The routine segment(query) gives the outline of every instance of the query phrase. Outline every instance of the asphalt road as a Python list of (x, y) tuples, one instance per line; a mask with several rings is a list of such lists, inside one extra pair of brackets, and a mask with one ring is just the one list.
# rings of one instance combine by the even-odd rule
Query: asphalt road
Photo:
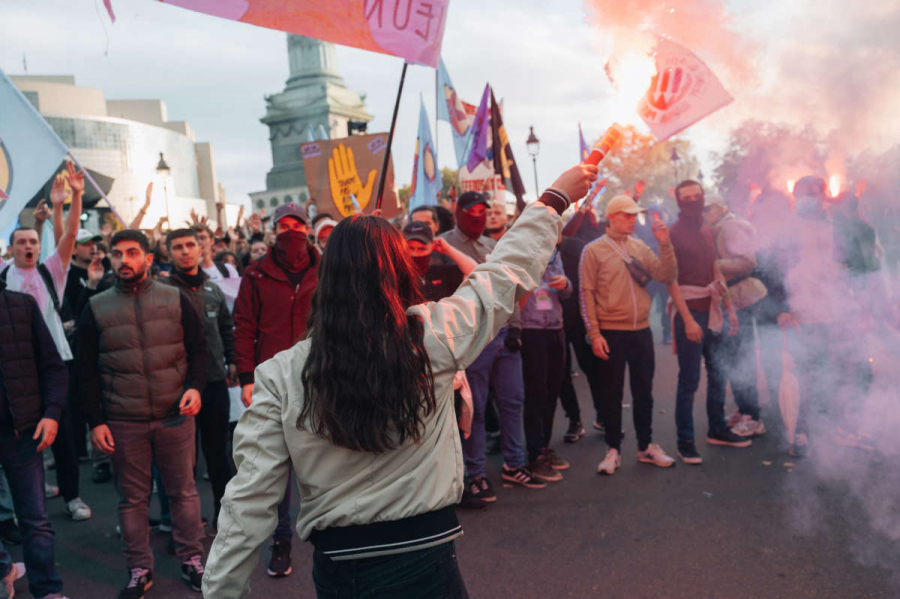
[[(830, 465), (790, 459), (778, 430), (779, 418), (770, 410), (764, 415), (771, 432), (746, 449), (716, 448), (697, 443), (705, 461), (701, 467), (680, 464), (666, 470), (637, 462), (629, 410), (626, 406), (622, 469), (611, 478), (595, 473), (606, 446), (589, 425), (593, 413), (583, 374), (576, 379), (588, 433), (578, 444), (566, 445), (561, 440), (566, 421), (558, 410), (556, 451), (573, 465), (561, 481), (542, 491), (506, 487), (499, 482), (500, 456), (491, 456), (489, 469), (499, 500), (485, 511), (459, 513), (466, 534), (456, 542), (461, 569), (472, 597), (742, 598), (900, 598), (900, 560), (895, 508), (900, 482), (897, 465), (850, 448), (829, 456)], [(94, 510), (93, 520), (74, 524), (65, 517), (62, 499), (49, 500), (49, 512), (57, 534), (56, 556), (67, 594), (73, 598), (114, 598), (127, 579), (115, 529), (117, 496), (112, 484), (91, 484), (88, 464), (82, 466), (83, 496)], [(655, 440), (671, 453), (675, 451), (674, 397), (677, 366), (669, 346), (657, 346), (654, 422)], [(311, 576), (311, 546), (295, 541), (293, 575), (276, 581), (265, 576), (266, 547), (251, 584), (253, 597), (315, 597)], [(178, 562), (165, 553), (166, 536), (155, 531), (150, 534), (156, 557), (155, 585), (146, 597), (166, 598), (199, 597), (181, 582)], [(707, 431), (702, 390), (694, 408), (698, 439)], [(210, 515), (212, 502), (208, 482), (199, 480), (205, 514)], [(24, 580), (17, 582), (17, 596), (30, 597)], [(21, 546), (11, 551), (21, 561)], [(846, 472), (860, 473), (858, 477), (841, 476)], [(869, 498), (883, 499), (870, 506)], [(158, 513), (155, 500), (150, 515)]]

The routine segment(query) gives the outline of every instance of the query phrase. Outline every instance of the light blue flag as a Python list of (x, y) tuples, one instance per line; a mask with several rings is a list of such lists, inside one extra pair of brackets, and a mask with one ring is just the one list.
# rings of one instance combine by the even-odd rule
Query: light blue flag
[(466, 162), (467, 158), (466, 150), (469, 143), (472, 131), (472, 121), (465, 111), (464, 103), (459, 97), (446, 69), (445, 65), (441, 59), (437, 73), (437, 89), (438, 99), (437, 103), (438, 119), (449, 123), (452, 131), (457, 163), (460, 166)]
[(409, 207), (410, 211), (420, 206), (431, 205), (437, 205), (437, 198), (442, 189), (442, 181), (438, 170), (436, 154), (431, 134), (428, 117), (423, 100), (420, 96), (421, 106), (414, 164), (410, 193)]
[(319, 135), (319, 140), (322, 141), (329, 140), (330, 136), (328, 132), (325, 128), (321, 123), (318, 127)]
[(307, 128), (307, 142), (313, 142), (317, 141), (317, 139), (314, 131), (312, 125), (308, 125)]
[(26, 204), (54, 173), (68, 152), (67, 148), (32, 105), (0, 69), (0, 229), (6, 229), (17, 220), (19, 214)]

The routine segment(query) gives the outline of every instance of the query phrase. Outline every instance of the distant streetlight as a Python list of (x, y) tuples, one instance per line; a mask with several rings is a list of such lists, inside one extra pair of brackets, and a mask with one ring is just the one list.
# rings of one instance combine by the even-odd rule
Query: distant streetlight
[(526, 142), (527, 151), (531, 156), (533, 160), (533, 164), (536, 190), (536, 197), (539, 198), (540, 196), (536, 166), (536, 159), (540, 150), (540, 144), (539, 139), (534, 135), (533, 126), (530, 126), (530, 132)]
[(672, 152), (670, 158), (673, 165), (676, 187), (679, 183), (678, 176), (678, 165), (681, 159), (677, 152), (676, 148), (673, 146)]
[(698, 174), (697, 176), (700, 183), (702, 184), (704, 177), (702, 170), (698, 170)]
[(163, 152), (159, 153), (160, 158), (156, 168), (157, 174), (161, 177), (163, 182), (164, 196), (166, 211), (166, 215), (170, 229), (172, 225), (170, 218), (167, 187), (168, 178), (171, 172), (170, 166), (166, 163)]

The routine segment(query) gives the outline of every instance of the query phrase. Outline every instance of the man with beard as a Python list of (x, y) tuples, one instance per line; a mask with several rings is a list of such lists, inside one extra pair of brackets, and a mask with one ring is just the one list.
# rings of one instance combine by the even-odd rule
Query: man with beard
[[(700, 382), (701, 360), (705, 362), (707, 379), (707, 411), (709, 423), (706, 444), (735, 447), (748, 447), (752, 443), (750, 439), (740, 437), (729, 429), (724, 414), (726, 382), (721, 350), (723, 323), (721, 304), (727, 292), (716, 264), (716, 251), (711, 231), (703, 226), (704, 192), (698, 181), (685, 180), (676, 187), (675, 193), (680, 212), (679, 219), (671, 228), (671, 238), (678, 264), (678, 281), (668, 286), (673, 305), (677, 310), (673, 325), (674, 336), (679, 366), (676, 400), (676, 417), (678, 453), (685, 464), (702, 464), (702, 457), (695, 447), (693, 420), (693, 401)], [(730, 312), (730, 334), (736, 333), (738, 328), (737, 317)]]
[[(507, 326), (501, 329), (499, 334), (482, 352), (478, 359), (465, 370), (473, 394), (473, 408), (472, 433), (462, 446), (470, 482), (466, 489), (476, 498), (488, 503), (496, 501), (496, 496), (486, 475), (485, 462), (485, 410), (490, 382), (494, 383), (500, 415), (501, 447), (505, 462), (502, 468), (502, 480), (533, 489), (545, 488), (547, 484), (537, 479), (525, 465), (525, 455), (522, 439), (522, 417), (524, 401), (521, 349), (521, 324), (518, 306)], [(486, 224), (489, 202), (483, 194), (476, 192), (466, 192), (459, 197), (456, 208), (456, 227), (440, 237), (480, 264), (485, 262), (497, 243), (493, 239), (483, 236)]]
[(495, 241), (499, 241), (508, 228), (508, 216), (506, 212), (506, 208), (503, 202), (498, 200), (493, 200), (487, 212), (487, 219), (485, 231), (485, 235), (489, 237)]
[(234, 323), (223, 292), (199, 267), (201, 250), (195, 232), (190, 229), (179, 229), (168, 233), (166, 240), (167, 249), (173, 260), (174, 269), (166, 282), (177, 287), (192, 300), (203, 321), (208, 357), (207, 382), (201, 393), (202, 406), (197, 418), (197, 423), (214, 499), (214, 512), (213, 527), (217, 523), (221, 502), (226, 486), (232, 475), (227, 448), (229, 436), (229, 414), (230, 400), (227, 387), (238, 378), (234, 354)]
[(112, 262), (117, 280), (115, 287), (92, 297), (78, 321), (79, 372), (82, 402), (91, 431), (92, 442), (98, 450), (112, 456), (117, 489), (120, 495), (119, 518), (129, 579), (118, 599), (140, 599), (152, 584), (154, 562), (149, 540), (148, 502), (153, 482), (151, 467), (154, 462), (161, 475), (171, 507), (175, 554), (182, 562), (182, 576), (193, 590), (200, 591), (203, 547), (199, 496), (194, 482), (195, 430), (194, 416), (201, 410), (201, 393), (206, 381), (207, 355), (202, 322), (191, 300), (177, 289), (148, 277), (153, 258), (147, 238), (140, 231), (124, 230), (115, 234), (110, 242)]
[[(291, 347), (306, 336), (312, 298), (317, 285), (319, 253), (307, 243), (308, 220), (306, 211), (294, 202), (277, 207), (273, 221), (277, 235), (275, 245), (259, 260), (251, 263), (244, 273), (235, 306), (235, 351), (238, 374), (242, 388), (242, 403), (249, 407), (252, 401), (255, 367), (278, 353)], [(287, 484), (283, 500), (278, 507), (278, 525), (273, 536), (272, 556), (267, 569), (268, 576), (285, 577), (291, 573), (292, 524), (290, 514), (291, 484)]]

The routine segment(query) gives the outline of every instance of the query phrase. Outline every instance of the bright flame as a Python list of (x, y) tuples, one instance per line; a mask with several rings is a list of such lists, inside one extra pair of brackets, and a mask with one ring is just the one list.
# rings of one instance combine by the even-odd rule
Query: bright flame
[(793, 194), (794, 184), (795, 186), (795, 180), (789, 178), (786, 182), (786, 186), (788, 194)]
[(836, 174), (832, 174), (829, 179), (829, 191), (832, 198), (835, 198), (840, 193), (841, 187), (841, 180), (840, 175)]
[(648, 90), (653, 77), (656, 73), (655, 59), (646, 52), (633, 48), (616, 55), (609, 63), (609, 69), (617, 93), (610, 103), (611, 116), (613, 120), (630, 124), (638, 124), (640, 121), (637, 114), (637, 108), (640, 100)]

